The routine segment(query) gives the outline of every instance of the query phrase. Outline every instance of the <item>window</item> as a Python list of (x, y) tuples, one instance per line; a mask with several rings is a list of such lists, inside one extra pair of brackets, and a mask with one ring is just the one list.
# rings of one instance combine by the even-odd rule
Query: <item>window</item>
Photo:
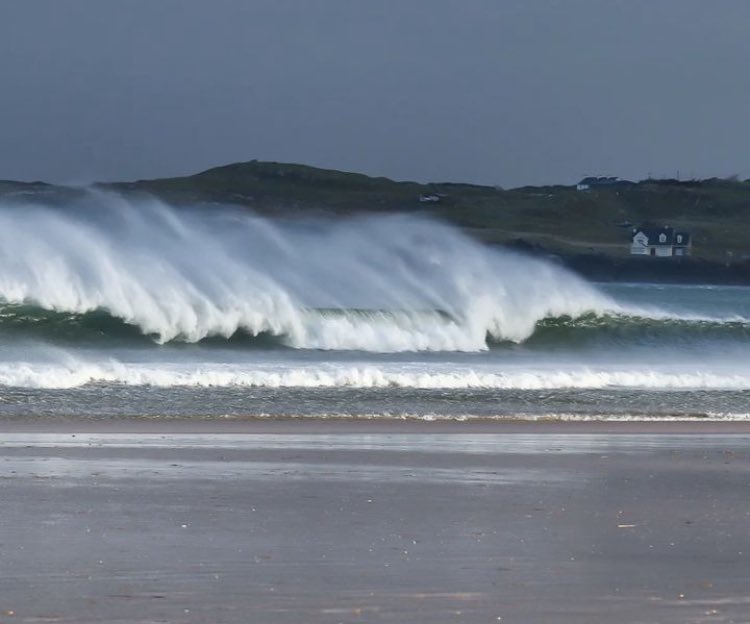
[(682, 235), (680, 235), (678, 234), (676, 238), (678, 244), (681, 244), (683, 239)]
[(662, 233), (659, 236), (659, 242), (661, 243), (665, 243), (667, 239), (666, 234)]

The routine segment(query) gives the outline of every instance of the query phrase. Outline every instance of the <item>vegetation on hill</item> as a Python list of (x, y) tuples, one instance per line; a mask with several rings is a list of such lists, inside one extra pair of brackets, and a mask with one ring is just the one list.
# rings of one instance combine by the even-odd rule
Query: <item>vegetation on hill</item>
[[(681, 181), (672, 179), (652, 180), (580, 191), (574, 186), (525, 187), (507, 190), (495, 187), (455, 183), (420, 184), (293, 164), (252, 161), (213, 168), (191, 176), (97, 185), (123, 194), (152, 194), (171, 203), (228, 203), (248, 207), (261, 214), (316, 212), (347, 214), (363, 212), (425, 212), (465, 229), (471, 235), (486, 242), (508, 244), (531, 251), (554, 254), (566, 259), (585, 257), (612, 266), (626, 266), (629, 261), (652, 259), (628, 259), (628, 247), (633, 226), (644, 224), (667, 225), (693, 233), (693, 260), (681, 261), (685, 264), (700, 262), (718, 264), (742, 264), (750, 258), (750, 180), (718, 179)], [(0, 196), (48, 193), (55, 188), (39, 183), (0, 182)]]
[[(750, 181), (716, 179), (687, 181), (671, 180), (647, 180), (630, 185), (576, 191), (575, 186), (525, 187), (507, 190), (489, 186), (450, 183), (418, 184), (293, 164), (251, 161), (210, 169), (192, 176), (106, 185), (122, 192), (150, 193), (174, 202), (227, 202), (250, 207), (262, 213), (314, 210), (345, 214), (364, 211), (401, 211), (428, 212), (463, 228), (480, 239), (495, 243), (507, 243), (521, 239), (531, 246), (563, 254), (588, 252), (616, 257), (627, 256), (631, 227), (645, 223), (667, 225), (692, 232), (695, 257), (718, 261), (750, 256)], [(419, 201), (430, 195), (438, 197), (438, 201)]]

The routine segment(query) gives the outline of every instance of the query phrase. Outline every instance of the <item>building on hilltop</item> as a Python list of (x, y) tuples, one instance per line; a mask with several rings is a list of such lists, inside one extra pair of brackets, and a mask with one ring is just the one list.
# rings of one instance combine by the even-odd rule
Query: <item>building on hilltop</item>
[(663, 227), (643, 227), (633, 228), (630, 247), (630, 254), (660, 257), (685, 256), (690, 254), (692, 244), (690, 232), (677, 231), (667, 225)]
[(608, 187), (629, 186), (633, 185), (634, 183), (615, 176), (591, 176), (583, 178), (576, 186), (577, 191), (585, 191), (594, 188)]

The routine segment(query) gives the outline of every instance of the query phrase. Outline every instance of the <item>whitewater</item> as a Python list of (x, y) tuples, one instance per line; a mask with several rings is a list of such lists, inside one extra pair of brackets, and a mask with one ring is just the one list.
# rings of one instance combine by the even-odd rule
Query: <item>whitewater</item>
[(552, 417), (556, 414), (667, 417), (746, 414), (750, 387), (750, 293), (746, 288), (587, 283), (552, 258), (531, 257), (480, 243), (456, 229), (419, 214), (352, 216), (262, 216), (227, 205), (170, 206), (148, 196), (134, 199), (87, 188), (70, 200), (51, 202), (41, 195), (0, 203), (0, 417), (41, 415), (229, 417), (315, 415), (447, 416)]
[(485, 339), (523, 341), (533, 333), (536, 322), (546, 317), (618, 310), (614, 303), (583, 281), (548, 263), (490, 250), (445, 225), (405, 215), (310, 221), (275, 221), (220, 207), (174, 210), (155, 200), (128, 201), (114, 194), (92, 193), (79, 207), (63, 210), (34, 205), (0, 211), (0, 302), (36, 306), (44, 310), (81, 314), (100, 310), (133, 326), (160, 343), (177, 340), (191, 342), (214, 336), (227, 338), (239, 332), (282, 336), (291, 348), (386, 351), (474, 351), (487, 348)]

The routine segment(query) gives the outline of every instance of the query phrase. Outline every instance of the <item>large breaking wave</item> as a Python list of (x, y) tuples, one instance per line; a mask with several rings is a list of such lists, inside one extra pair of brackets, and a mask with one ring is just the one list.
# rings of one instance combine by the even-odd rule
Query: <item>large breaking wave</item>
[(622, 313), (618, 304), (592, 286), (554, 264), (486, 247), (442, 224), (424, 218), (404, 215), (341, 219), (270, 220), (223, 206), (174, 209), (152, 199), (131, 201), (117, 195), (92, 191), (75, 205), (53, 208), (41, 205), (0, 205), (0, 328), (30, 331), (115, 333), (127, 337), (132, 328), (159, 343), (174, 341), (196, 342), (210, 337), (273, 336), (291, 348), (378, 351), (476, 351), (486, 349), (489, 341), (523, 342), (543, 319)]
[[(738, 316), (716, 317), (688, 315), (660, 316), (642, 316), (634, 314), (586, 313), (574, 318), (569, 316), (543, 318), (537, 322), (532, 335), (525, 340), (527, 347), (539, 349), (584, 347), (588, 346), (617, 347), (641, 345), (658, 345), (673, 346), (685, 343), (696, 345), (731, 341), (745, 344), (750, 342), (750, 319)], [(120, 346), (124, 344), (147, 346), (160, 338), (142, 333), (141, 329), (101, 309), (83, 313), (48, 310), (34, 305), (0, 303), (0, 332), (3, 336), (38, 339), (66, 346)], [(360, 327), (367, 327), (369, 333), (359, 339), (360, 349), (374, 351), (396, 350), (394, 340), (397, 336), (405, 346), (412, 345), (418, 350), (418, 338), (429, 328), (456, 326), (456, 322), (444, 313), (432, 311), (400, 311), (341, 309), (306, 309), (299, 312), (300, 319), (307, 325), (327, 326), (331, 333), (337, 324), (346, 327), (346, 334), (319, 347), (331, 349), (337, 344), (355, 348), (357, 337), (348, 335)], [(241, 347), (266, 349), (289, 346), (287, 336), (267, 333), (253, 334), (241, 327), (230, 337), (203, 338), (203, 345), (222, 347), (229, 344)], [(372, 341), (375, 328), (388, 335), (386, 341), (378, 343)], [(509, 344), (507, 340), (493, 343), (491, 336), (488, 345), (499, 348)], [(427, 349), (435, 350), (436, 343), (424, 343)]]

